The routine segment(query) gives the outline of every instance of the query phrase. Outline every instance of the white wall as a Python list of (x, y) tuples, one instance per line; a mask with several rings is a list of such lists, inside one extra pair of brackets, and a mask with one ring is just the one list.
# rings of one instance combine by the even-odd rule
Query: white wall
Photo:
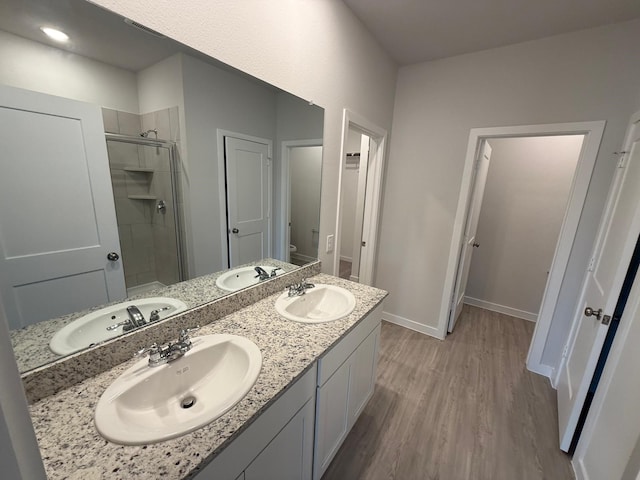
[[(544, 364), (555, 366), (567, 337), (573, 310), (613, 171), (612, 151), (620, 149), (626, 127), (639, 93), (640, 69), (635, 46), (640, 43), (640, 20), (629, 22), (401, 68), (398, 77), (392, 136), (385, 189), (376, 285), (392, 291), (384, 306), (386, 311), (414, 322), (425, 331), (434, 333), (442, 314), (443, 288), (469, 132), (472, 127), (479, 127), (603, 120), (608, 121), (572, 252), (544, 358)], [(405, 232), (401, 242), (397, 231)]]
[[(355, 224), (356, 204), (357, 200), (359, 168), (344, 168), (342, 176), (342, 212), (341, 229), (340, 256), (352, 260)], [(347, 137), (346, 153), (359, 153), (362, 134), (350, 128)]]
[(317, 253), (319, 248), (318, 233), (313, 231), (318, 229), (320, 213), (320, 179), (322, 164), (322, 147), (316, 146), (309, 147), (298, 147), (290, 149), (291, 214), (291, 243), (297, 246), (296, 254), (311, 258), (317, 258)]
[[(343, 109), (347, 107), (390, 131), (391, 125), (397, 67), (343, 2), (338, 0), (304, 1), (277, 0), (266, 2), (259, 0), (232, 2), (225, 0), (193, 0), (187, 9), (181, 2), (145, 0), (134, 2), (126, 0), (96, 0), (97, 4), (140, 22), (183, 43), (300, 97), (313, 101), (325, 109), (322, 181), (321, 245), (327, 235), (335, 232), (340, 149)], [(332, 270), (333, 253), (327, 255), (321, 247), (320, 255), (325, 273)]]
[(491, 139), (492, 153), (476, 237), (479, 248), (474, 249), (466, 292), (467, 296), (485, 303), (493, 304), (493, 308), (505, 307), (520, 311), (524, 318), (535, 317), (538, 313), (554, 254), (584, 136), (564, 136)]
[(5, 32), (0, 30), (0, 57), (3, 63), (0, 69), (0, 83), (12, 86), (91, 103), (101, 106), (138, 114), (138, 98), (135, 73), (111, 66), (85, 57), (64, 51)]

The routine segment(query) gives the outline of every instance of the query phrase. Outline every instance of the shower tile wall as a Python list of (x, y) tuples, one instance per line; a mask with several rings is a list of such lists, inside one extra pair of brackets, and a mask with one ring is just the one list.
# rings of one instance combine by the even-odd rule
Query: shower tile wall
[[(175, 213), (173, 209), (169, 155), (167, 149), (109, 141), (108, 151), (126, 283), (127, 288), (147, 284), (157, 281), (165, 285), (179, 282), (175, 221)], [(176, 107), (144, 115), (139, 115), (103, 108), (103, 118), (106, 132), (139, 136), (142, 131), (158, 128), (158, 139), (179, 141), (178, 109)], [(158, 211), (155, 206), (159, 200), (164, 200), (168, 206), (164, 214)], [(130, 199), (129, 195), (154, 195), (157, 200)], [(135, 172), (124, 170), (128, 167), (152, 168), (153, 172)], [(152, 132), (149, 138), (156, 138)]]

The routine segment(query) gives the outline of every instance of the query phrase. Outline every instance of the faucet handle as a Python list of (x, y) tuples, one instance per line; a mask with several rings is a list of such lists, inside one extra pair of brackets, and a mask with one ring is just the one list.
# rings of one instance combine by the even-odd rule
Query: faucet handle
[(271, 270), (270, 275), (271, 278), (276, 276), (278, 274), (276, 273), (278, 270), (282, 270), (284, 269), (280, 267), (276, 267)]
[(133, 356), (137, 358), (138, 357), (142, 357), (146, 355), (147, 354), (152, 355), (155, 353), (159, 353), (159, 349), (158, 344), (154, 342), (151, 346), (143, 348), (136, 352), (135, 352)]
[(197, 331), (201, 328), (198, 324), (196, 327), (191, 328), (181, 329), (180, 333), (179, 334), (179, 342), (185, 342), (189, 340), (190, 340), (189, 335), (192, 332)]

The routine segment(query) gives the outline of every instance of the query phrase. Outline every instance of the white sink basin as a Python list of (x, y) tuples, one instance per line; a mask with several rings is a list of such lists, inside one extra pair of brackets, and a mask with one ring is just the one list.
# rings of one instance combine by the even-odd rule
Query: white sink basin
[(262, 356), (257, 346), (246, 338), (233, 335), (219, 334), (192, 338), (193, 347), (182, 357), (172, 362), (155, 367), (148, 367), (148, 359), (143, 359), (127, 370), (110, 385), (98, 401), (95, 413), (95, 421), (98, 431), (111, 442), (128, 445), (142, 445), (171, 439), (195, 430), (211, 422), (229, 410), (249, 392), (256, 380), (261, 368)]
[(322, 284), (316, 284), (316, 286), (307, 290), (305, 294), (300, 296), (289, 297), (287, 292), (283, 293), (276, 301), (275, 306), (277, 312), (281, 315), (290, 320), (307, 323), (320, 323), (338, 320), (348, 315), (354, 310), (356, 302), (354, 295), (346, 289), (337, 286)]
[[(216, 285), (223, 290), (233, 292), (256, 284), (260, 282), (259, 277), (258, 279), (255, 265), (233, 269), (219, 276), (216, 280)], [(269, 274), (278, 267), (268, 266), (259, 266)], [(276, 270), (276, 276), (285, 272), (281, 269)]]
[(143, 315), (146, 321), (149, 321), (152, 310), (168, 309), (158, 312), (159, 320), (186, 310), (188, 306), (183, 302), (176, 299), (164, 297), (153, 297), (124, 302), (92, 312), (71, 322), (59, 330), (52, 338), (49, 345), (53, 352), (60, 355), (67, 355), (101, 342), (111, 339), (124, 333), (124, 325), (110, 330), (106, 329), (128, 319), (127, 307), (135, 305)]

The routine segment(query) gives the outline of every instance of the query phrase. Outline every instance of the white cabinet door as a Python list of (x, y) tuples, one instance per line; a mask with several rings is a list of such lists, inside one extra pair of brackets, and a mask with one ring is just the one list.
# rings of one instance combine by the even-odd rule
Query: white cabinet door
[(316, 424), (316, 432), (314, 466), (314, 479), (319, 480), (329, 465), (373, 393), (375, 384), (380, 328), (379, 322), (376, 327), (324, 384), (317, 389)]
[(12, 329), (126, 297), (126, 293), (121, 260), (110, 261), (107, 257), (109, 252), (119, 253), (119, 242), (104, 132), (100, 108), (90, 104), (24, 90), (3, 86), (0, 90), (0, 144), (3, 162), (0, 177), (0, 293)]
[(341, 445), (348, 432), (348, 411), (349, 399), (348, 395), (349, 387), (350, 364), (348, 359), (331, 377), (324, 385), (317, 390), (316, 423), (316, 433), (314, 467), (314, 479), (320, 479)]
[(349, 392), (349, 409), (348, 416), (349, 424), (348, 429), (352, 427), (374, 392), (380, 333), (380, 324), (376, 329), (358, 348), (354, 353), (352, 359)]
[(244, 473), (244, 480), (310, 480), (312, 475), (314, 412), (314, 401), (312, 397), (305, 405), (287, 424), (249, 466)]

